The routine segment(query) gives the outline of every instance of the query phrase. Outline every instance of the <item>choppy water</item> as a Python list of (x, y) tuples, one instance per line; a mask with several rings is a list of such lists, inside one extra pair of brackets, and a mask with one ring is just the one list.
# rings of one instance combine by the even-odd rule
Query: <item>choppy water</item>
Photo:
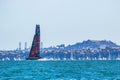
[(0, 61), (0, 80), (120, 80), (120, 61)]

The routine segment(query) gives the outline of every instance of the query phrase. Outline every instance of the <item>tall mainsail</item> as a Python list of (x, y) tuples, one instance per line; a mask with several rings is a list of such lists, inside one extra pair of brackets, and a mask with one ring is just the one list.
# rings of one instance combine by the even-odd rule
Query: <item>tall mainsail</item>
[(29, 56), (29, 57), (25, 59), (30, 60), (36, 60), (41, 58), (40, 55), (40, 25), (36, 25), (35, 35), (34, 36), (33, 40), (32, 45)]

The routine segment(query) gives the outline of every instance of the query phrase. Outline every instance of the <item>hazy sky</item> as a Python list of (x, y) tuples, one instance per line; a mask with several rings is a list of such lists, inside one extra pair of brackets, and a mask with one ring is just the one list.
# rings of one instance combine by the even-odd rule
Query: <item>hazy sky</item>
[(31, 47), (32, 40), (35, 32), (35, 28), (36, 24), (40, 24), (41, 26), (41, 40), (43, 43), (44, 47), (47, 47), (56, 45), (61, 44), (63, 43), (67, 45), (69, 44), (73, 44), (77, 42), (81, 42), (84, 40), (92, 39), (93, 40), (102, 40), (107, 39), (105, 40), (110, 40), (120, 45), (120, 0), (0, 0), (0, 50), (7, 49), (15, 49), (18, 47), (18, 43), (21, 42), (22, 44), (22, 48), (24, 48), (24, 42), (27, 42), (29, 48), (30, 45)]

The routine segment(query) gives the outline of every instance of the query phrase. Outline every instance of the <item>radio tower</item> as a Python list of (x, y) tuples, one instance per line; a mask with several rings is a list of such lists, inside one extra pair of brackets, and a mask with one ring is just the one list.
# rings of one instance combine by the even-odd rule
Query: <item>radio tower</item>
[(27, 50), (27, 42), (25, 42), (25, 45), (24, 50)]
[(21, 50), (21, 42), (19, 42), (19, 50)]

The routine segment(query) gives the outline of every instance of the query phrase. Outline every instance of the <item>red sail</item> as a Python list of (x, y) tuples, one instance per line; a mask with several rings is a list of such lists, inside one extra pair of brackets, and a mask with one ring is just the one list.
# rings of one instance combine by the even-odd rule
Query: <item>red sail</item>
[(33, 40), (32, 45), (29, 56), (27, 59), (28, 60), (35, 60), (40, 58), (40, 25), (36, 25), (35, 35), (34, 36)]

